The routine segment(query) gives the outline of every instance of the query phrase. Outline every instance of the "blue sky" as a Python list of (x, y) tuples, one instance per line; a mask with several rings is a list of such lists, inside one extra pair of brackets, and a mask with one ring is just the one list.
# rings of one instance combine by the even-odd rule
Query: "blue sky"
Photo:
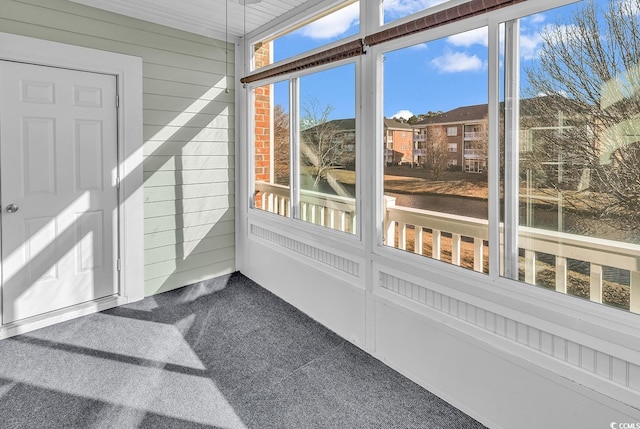
[[(395, 115), (405, 116), (433, 111), (447, 111), (461, 106), (486, 103), (488, 79), (487, 58), (487, 28), (481, 28), (450, 37), (387, 53), (384, 62), (384, 116), (391, 117)], [(274, 43), (274, 60), (280, 60), (359, 32), (358, 4), (356, 3), (278, 39)], [(354, 97), (355, 68), (350, 66), (317, 74), (301, 79), (301, 104), (311, 98), (316, 99), (320, 104), (333, 106), (332, 118), (345, 118), (355, 116)], [(530, 16), (521, 21), (521, 55), (523, 62), (535, 61), (542, 40), (540, 33), (559, 28), (556, 24), (557, 10)], [(426, 7), (445, 2), (441, 0), (385, 0), (385, 22), (422, 10)], [(280, 104), (287, 105), (285, 91), (276, 91), (275, 101)], [(572, 6), (560, 9), (567, 18)]]

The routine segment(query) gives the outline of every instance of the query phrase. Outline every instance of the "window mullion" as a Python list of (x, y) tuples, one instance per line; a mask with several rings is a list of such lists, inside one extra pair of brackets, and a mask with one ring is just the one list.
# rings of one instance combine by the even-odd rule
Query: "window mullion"
[(519, 213), (519, 93), (520, 89), (519, 50), (519, 19), (505, 23), (505, 137), (504, 141), (505, 149), (504, 206), (505, 206), (504, 225), (504, 276), (516, 280), (518, 279), (518, 256), (519, 252), (518, 237)]
[(300, 114), (299, 91), (299, 78), (290, 79), (290, 101), (290, 113), (289, 117), (290, 125), (290, 182), (291, 186), (290, 211), (292, 218), (300, 218), (300, 128)]
[(496, 280), (500, 274), (500, 154), (500, 150), (499, 89), (500, 58), (499, 60), (500, 45), (499, 22), (492, 22), (488, 27), (488, 41), (489, 81), (488, 89), (489, 93), (488, 108), (489, 135), (488, 156), (488, 194), (489, 202), (488, 206), (489, 238), (489, 277)]

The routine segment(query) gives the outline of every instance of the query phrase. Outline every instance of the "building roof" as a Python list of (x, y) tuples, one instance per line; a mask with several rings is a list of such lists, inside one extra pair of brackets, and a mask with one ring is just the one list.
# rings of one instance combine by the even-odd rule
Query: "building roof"
[[(355, 118), (348, 118), (344, 119), (337, 119), (326, 122), (331, 125), (332, 128), (336, 131), (348, 131), (355, 130)], [(384, 118), (384, 126), (386, 129), (411, 130), (412, 126), (406, 123), (399, 122), (392, 119)], [(306, 132), (313, 131), (318, 125), (304, 130)]]
[(470, 122), (476, 122), (484, 120), (487, 116), (488, 112), (488, 104), (478, 104), (480, 105), (463, 106), (428, 118), (415, 124), (414, 126), (451, 123)]
[(406, 123), (399, 122), (393, 119), (384, 118), (384, 124), (385, 128), (391, 129), (410, 130), (413, 128), (410, 124)]

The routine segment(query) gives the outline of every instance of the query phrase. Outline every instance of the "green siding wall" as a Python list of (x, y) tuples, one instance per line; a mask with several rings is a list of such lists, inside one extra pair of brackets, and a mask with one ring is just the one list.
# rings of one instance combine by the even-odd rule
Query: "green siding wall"
[(234, 206), (234, 104), (233, 78), (229, 82), (230, 92), (225, 92), (225, 67), (229, 76), (233, 75), (233, 44), (229, 44), (229, 64), (225, 64), (225, 46), (224, 42), (88, 7), (64, 0), (0, 0), (0, 31), (15, 34), (136, 56), (143, 58), (144, 141), (145, 293), (149, 295), (235, 271)]

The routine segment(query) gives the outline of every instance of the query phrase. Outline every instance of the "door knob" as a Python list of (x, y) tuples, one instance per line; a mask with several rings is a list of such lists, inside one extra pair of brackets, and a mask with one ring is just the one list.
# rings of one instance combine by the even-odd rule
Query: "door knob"
[(10, 204), (6, 207), (6, 211), (9, 213), (14, 213), (18, 211), (19, 209), (18, 205), (14, 204)]

